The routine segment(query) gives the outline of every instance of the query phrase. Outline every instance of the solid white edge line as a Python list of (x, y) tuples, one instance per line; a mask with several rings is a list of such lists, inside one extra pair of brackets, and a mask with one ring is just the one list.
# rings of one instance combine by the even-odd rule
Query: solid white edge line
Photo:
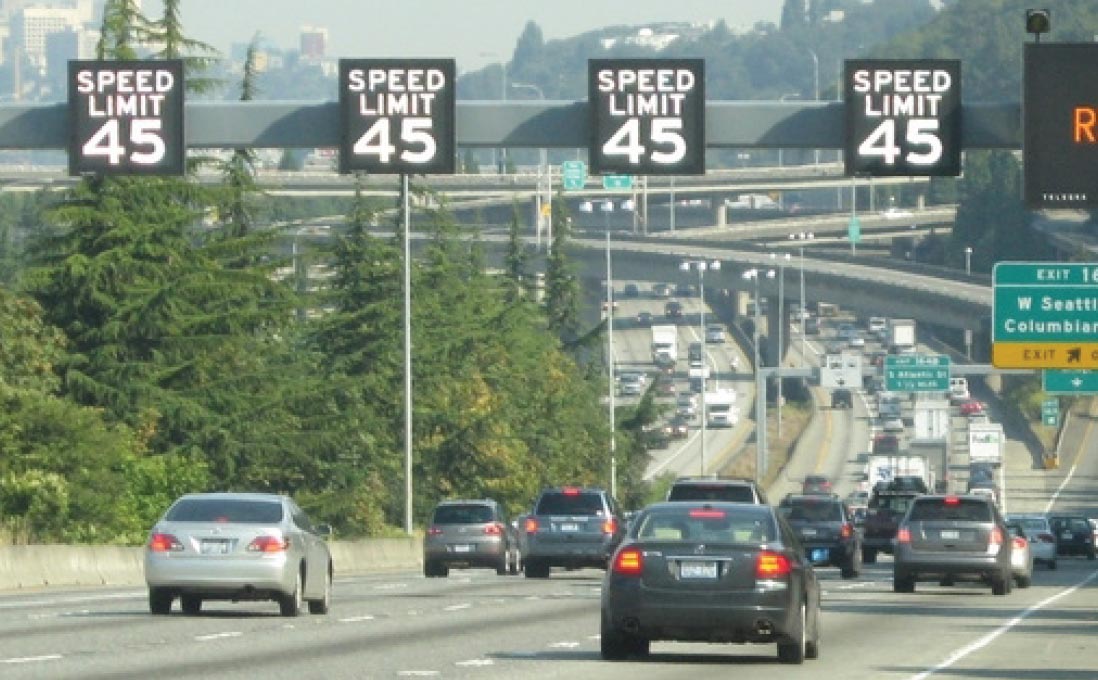
[(1098, 578), (1098, 571), (1094, 571), (1087, 577), (1075, 585), (1031, 606), (998, 628), (972, 643), (954, 652), (942, 662), (935, 666), (911, 677), (910, 680), (922, 680), (950, 667), (968, 655), (983, 648), (1037, 611), (1072, 593)]
[(45, 655), (26, 657), (17, 657), (4, 659), (0, 659), (0, 663), (9, 664), (21, 664), (55, 660), (61, 659), (64, 657), (59, 654), (48, 654), (50, 655)]
[(1046, 514), (1050, 512), (1064, 489), (1071, 480), (1076, 471), (1078, 459), (1072, 466), (1068, 473), (1057, 489), (1052, 495), (1044, 511)]

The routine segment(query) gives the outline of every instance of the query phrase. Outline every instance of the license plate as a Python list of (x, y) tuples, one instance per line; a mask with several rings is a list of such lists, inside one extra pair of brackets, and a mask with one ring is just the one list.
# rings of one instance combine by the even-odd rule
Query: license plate
[(800, 531), (803, 536), (817, 536), (817, 530), (813, 528), (805, 528)]
[(680, 578), (685, 579), (717, 579), (717, 563), (710, 561), (690, 561), (680, 563)]
[(228, 541), (222, 540), (202, 540), (200, 550), (203, 555), (222, 555), (227, 554), (229, 545)]
[(560, 526), (560, 530), (564, 532), (575, 532), (579, 530), (578, 524), (574, 523), (562, 523)]
[(456, 553), (467, 553), (472, 552), (472, 546), (467, 544), (459, 544), (453, 546), (453, 551)]
[(940, 538), (946, 540), (957, 540), (960, 538), (960, 534), (958, 530), (940, 530)]
[(1073, 533), (1071, 532), (1064, 532), (1061, 534), (1061, 538), (1069, 540), (1073, 539)]
[(813, 562), (820, 562), (828, 560), (828, 549), (822, 548), (818, 548), (811, 551), (810, 560)]

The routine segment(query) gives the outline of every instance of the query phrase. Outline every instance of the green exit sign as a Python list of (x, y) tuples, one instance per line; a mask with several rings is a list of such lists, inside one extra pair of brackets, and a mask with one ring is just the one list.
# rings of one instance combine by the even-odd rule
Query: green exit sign
[(916, 355), (890, 355), (885, 357), (884, 373), (886, 390), (902, 392), (948, 392), (951, 372), (950, 357), (943, 355)]

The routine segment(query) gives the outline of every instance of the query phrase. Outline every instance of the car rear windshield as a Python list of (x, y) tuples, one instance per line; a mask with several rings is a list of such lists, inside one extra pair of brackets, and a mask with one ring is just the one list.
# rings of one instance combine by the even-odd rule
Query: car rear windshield
[(281, 522), (283, 518), (282, 504), (274, 501), (227, 499), (182, 499), (172, 507), (165, 518), (167, 521), (184, 522), (251, 523), (258, 524), (275, 524)]
[(745, 508), (732, 510), (724, 509), (699, 508), (684, 504), (681, 509), (667, 508), (650, 511), (641, 518), (636, 530), (637, 539), (665, 542), (699, 542), (758, 543), (775, 540), (775, 526), (768, 512), (752, 512)]
[(704, 500), (755, 503), (756, 499), (753, 490), (750, 486), (742, 484), (683, 484), (673, 486), (668, 495), (667, 501), (697, 501)]
[(434, 513), (433, 524), (479, 524), (493, 521), (493, 511), (491, 507), (481, 504), (469, 504), (467, 505), (446, 505), (437, 507)]
[(841, 507), (838, 503), (813, 501), (809, 499), (793, 499), (781, 504), (780, 509), (787, 518), (792, 521), (824, 522), (841, 521), (842, 517)]
[(906, 513), (914, 498), (913, 496), (901, 495), (875, 495), (871, 499), (868, 505), (869, 509), (886, 510), (895, 514), (901, 514)]
[(1049, 528), (1047, 521), (1039, 518), (1013, 518), (1011, 521), (1015, 522), (1025, 530), (1030, 531), (1047, 531)]
[(988, 522), (992, 521), (992, 513), (990, 503), (980, 500), (959, 498), (953, 499), (933, 498), (935, 499), (918, 499), (911, 511), (909, 521), (957, 521)]
[(542, 515), (603, 515), (605, 510), (601, 495), (597, 493), (583, 492), (571, 494), (562, 492), (543, 493), (535, 509), (535, 514)]
[(1051, 520), (1058, 530), (1069, 530), (1075, 532), (1087, 532), (1092, 531), (1092, 527), (1087, 519), (1081, 517), (1077, 518), (1058, 517)]

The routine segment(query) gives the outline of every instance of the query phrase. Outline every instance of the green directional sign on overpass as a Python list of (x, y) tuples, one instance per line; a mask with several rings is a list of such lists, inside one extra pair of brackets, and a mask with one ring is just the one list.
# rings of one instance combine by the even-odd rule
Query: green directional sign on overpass
[(950, 357), (943, 355), (917, 355), (890, 355), (885, 357), (884, 373), (886, 390), (902, 392), (948, 392), (951, 372)]
[(564, 190), (582, 190), (585, 185), (587, 177), (587, 171), (586, 164), (582, 161), (572, 160), (570, 161), (564, 161), (561, 165), (562, 186)]
[(634, 175), (625, 175), (613, 174), (611, 175), (603, 175), (602, 180), (603, 188), (607, 190), (627, 190), (632, 189), (634, 182)]
[(1044, 370), (1043, 375), (1043, 390), (1050, 394), (1098, 394), (1098, 371), (1080, 370)]

